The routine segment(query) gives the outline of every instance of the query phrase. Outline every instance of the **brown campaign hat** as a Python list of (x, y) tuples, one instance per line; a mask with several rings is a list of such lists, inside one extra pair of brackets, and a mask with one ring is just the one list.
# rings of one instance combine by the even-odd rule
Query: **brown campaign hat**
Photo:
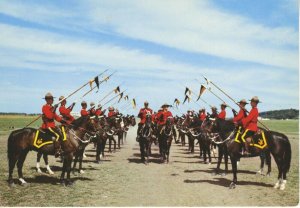
[(82, 101), (81, 104), (82, 105), (87, 105), (86, 101)]
[(221, 106), (223, 106), (227, 107), (228, 105), (226, 103), (222, 103)]
[(259, 98), (256, 96), (252, 97), (253, 98), (249, 101), (253, 102), (251, 101), (255, 102), (260, 103)]
[(244, 99), (241, 100), (237, 103), (241, 103), (248, 104), (248, 102)]
[(65, 97), (64, 96), (60, 96), (59, 99), (59, 101), (63, 100)]
[(95, 104), (96, 103), (92, 102), (90, 104), (91, 107), (95, 106)]
[(168, 107), (170, 107), (170, 105), (166, 103), (162, 105), (161, 108)]
[(211, 108), (212, 110), (216, 110), (218, 109), (214, 106), (212, 106)]
[(53, 95), (49, 92), (46, 94), (44, 99), (54, 98)]

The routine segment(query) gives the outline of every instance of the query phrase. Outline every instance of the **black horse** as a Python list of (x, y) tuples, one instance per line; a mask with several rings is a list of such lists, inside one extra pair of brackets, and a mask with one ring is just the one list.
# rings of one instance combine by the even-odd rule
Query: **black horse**
[[(145, 163), (147, 165), (149, 162), (149, 157), (151, 153), (151, 148), (153, 131), (152, 126), (152, 118), (150, 114), (147, 114), (146, 116), (146, 120), (145, 122), (138, 133), (139, 133), (139, 143), (141, 155), (141, 161)], [(145, 161), (145, 157), (147, 158)]]
[(174, 135), (174, 129), (172, 119), (172, 117), (168, 117), (164, 126), (160, 126), (158, 129), (158, 136), (159, 148), (162, 162), (166, 163), (170, 162), (169, 161), (170, 148), (172, 143), (173, 137), (176, 137), (176, 135)]
[[(9, 171), (8, 182), (10, 186), (14, 186), (13, 175), (13, 171), (17, 162), (19, 180), (22, 186), (28, 184), (24, 179), (22, 170), (24, 162), (29, 151), (33, 150), (45, 154), (50, 155), (54, 155), (54, 147), (53, 143), (44, 145), (39, 148), (34, 146), (37, 129), (31, 128), (25, 128), (13, 131), (12, 131), (8, 138), (8, 142), (7, 146), (8, 148), (7, 153), (9, 164)], [(70, 185), (73, 183), (70, 179), (71, 164), (73, 159), (74, 153), (77, 152), (80, 145), (78, 138), (83, 138), (83, 137), (87, 131), (95, 131), (94, 120), (89, 117), (81, 117), (73, 122), (71, 127), (65, 127), (61, 126), (60, 128), (64, 130), (66, 136), (66, 140), (61, 142), (63, 153), (64, 158), (62, 172), (60, 180), (63, 185)], [(67, 172), (67, 180), (65, 180), (65, 175)]]
[[(253, 157), (254, 156), (260, 156), (262, 152), (270, 152), (273, 156), (278, 168), (278, 180), (274, 187), (275, 188), (280, 188), (280, 190), (284, 190), (287, 182), (286, 175), (289, 170), (291, 161), (291, 146), (289, 140), (287, 136), (281, 133), (273, 131), (268, 131), (264, 129), (260, 129), (260, 133), (254, 135), (253, 138), (254, 141), (261, 141), (264, 146), (256, 145), (251, 145), (249, 149)], [(238, 143), (236, 138), (237, 128), (234, 128), (233, 122), (224, 120), (216, 119), (212, 124), (212, 131), (218, 131), (220, 136), (224, 140), (220, 143), (227, 148), (232, 164), (233, 180), (229, 186), (231, 189), (236, 187), (237, 181), (237, 161), (243, 156), (240, 151), (241, 143)]]

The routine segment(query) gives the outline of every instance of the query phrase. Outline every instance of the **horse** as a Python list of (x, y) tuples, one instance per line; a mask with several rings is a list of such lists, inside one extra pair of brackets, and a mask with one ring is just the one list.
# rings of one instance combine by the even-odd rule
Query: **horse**
[(103, 116), (99, 116), (98, 119), (98, 123), (97, 130), (98, 130), (96, 134), (96, 163), (98, 163), (99, 165), (101, 157), (103, 158), (105, 155), (105, 151), (104, 153), (106, 143), (110, 133), (109, 134), (110, 129), (105, 117)]
[[(151, 153), (151, 148), (153, 131), (152, 126), (152, 119), (151, 114), (147, 114), (145, 123), (143, 124), (139, 132), (139, 143), (141, 155), (141, 161), (145, 163), (147, 165), (149, 162), (149, 157)], [(145, 161), (145, 157), (147, 158)]]
[(171, 144), (173, 139), (176, 135), (174, 135), (173, 130), (173, 128), (172, 117), (168, 117), (164, 126), (160, 126), (158, 129), (159, 132), (158, 135), (159, 148), (161, 156), (161, 159), (163, 163), (168, 163), (169, 161), (169, 157)]
[[(9, 171), (8, 182), (11, 187), (14, 187), (13, 172), (14, 168), (17, 162), (18, 174), (21, 185), (26, 185), (27, 183), (24, 179), (22, 170), (24, 162), (29, 151), (33, 150), (45, 154), (50, 155), (54, 155), (55, 151), (54, 146), (52, 142), (44, 145), (39, 148), (34, 145), (37, 133), (37, 129), (27, 127), (22, 129), (16, 130), (11, 132), (8, 138), (7, 149), (7, 153), (9, 164)], [(63, 151), (64, 158), (62, 172), (60, 178), (61, 184), (66, 185), (72, 185), (73, 183), (70, 179), (71, 164), (73, 159), (74, 153), (78, 150), (79, 144), (78, 138), (83, 138), (84, 134), (88, 131), (94, 131), (94, 124), (93, 120), (88, 117), (82, 117), (72, 122), (72, 127), (68, 127), (60, 126), (59, 128), (63, 130), (63, 135), (65, 135), (66, 140), (61, 142), (61, 146)], [(65, 181), (65, 175), (67, 172), (67, 178)]]
[[(282, 133), (261, 128), (259, 133), (256, 134), (251, 138), (255, 141), (260, 141), (259, 145), (251, 144), (250, 145), (249, 149), (252, 156), (260, 156), (262, 152), (268, 153), (269, 152), (271, 153), (277, 165), (278, 169), (278, 180), (274, 186), (277, 189), (284, 190), (286, 186), (287, 180), (286, 175), (290, 168), (291, 158), (291, 146), (288, 137)], [(243, 156), (240, 152), (240, 143), (238, 143), (235, 136), (238, 132), (237, 128), (231, 127), (234, 126), (233, 122), (217, 119), (213, 123), (213, 128), (219, 132), (220, 136), (226, 139), (221, 142), (227, 148), (231, 161), (232, 165), (233, 179), (229, 186), (230, 189), (235, 189), (237, 182), (237, 161)], [(228, 136), (228, 131), (232, 131), (230, 132)]]

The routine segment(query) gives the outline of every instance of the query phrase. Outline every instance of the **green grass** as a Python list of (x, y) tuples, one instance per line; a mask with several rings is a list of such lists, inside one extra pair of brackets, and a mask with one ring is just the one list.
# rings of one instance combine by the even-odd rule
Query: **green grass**
[(276, 131), (287, 134), (291, 134), (294, 135), (294, 134), (298, 135), (299, 131), (299, 120), (267, 120), (261, 122), (266, 125), (270, 130)]

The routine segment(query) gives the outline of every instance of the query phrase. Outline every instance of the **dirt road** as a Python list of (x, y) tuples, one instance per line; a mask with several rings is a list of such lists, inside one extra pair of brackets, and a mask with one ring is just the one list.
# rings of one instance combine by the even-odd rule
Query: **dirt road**
[[(272, 173), (271, 177), (256, 175), (259, 164), (259, 158), (242, 159), (240, 164), (238, 177), (239, 183), (236, 189), (232, 190), (227, 189), (232, 178), (231, 174), (224, 176), (212, 176), (211, 174), (216, 165), (215, 158), (212, 165), (204, 164), (199, 158), (198, 147), (195, 154), (188, 154), (187, 148), (173, 143), (171, 149), (170, 164), (160, 164), (157, 147), (153, 147), (153, 155), (148, 166), (140, 162), (138, 145), (135, 141), (135, 127), (129, 133), (125, 145), (115, 153), (109, 154), (101, 164), (94, 163), (94, 151), (91, 144), (86, 151), (87, 157), (84, 164), (85, 174), (73, 176), (76, 182), (73, 187), (67, 188), (57, 184), (60, 172), (59, 172), (61, 164), (51, 157), (51, 165), (55, 172), (55, 176), (35, 173), (35, 153), (31, 152), (26, 160), (24, 170), (25, 179), (31, 184), (27, 187), (18, 186), (12, 190), (6, 185), (7, 173), (7, 164), (5, 151), (6, 137), (1, 136), (1, 192), (0, 197), (1, 205), (16, 206), (245, 206), (292, 206), (297, 204), (299, 199), (298, 164), (299, 151), (296, 147), (293, 152), (292, 167), (289, 175), (287, 187), (285, 191), (274, 190), (273, 186), (276, 181), (277, 169), (274, 161), (272, 159)], [(298, 144), (298, 136), (290, 141), (294, 146)]]

